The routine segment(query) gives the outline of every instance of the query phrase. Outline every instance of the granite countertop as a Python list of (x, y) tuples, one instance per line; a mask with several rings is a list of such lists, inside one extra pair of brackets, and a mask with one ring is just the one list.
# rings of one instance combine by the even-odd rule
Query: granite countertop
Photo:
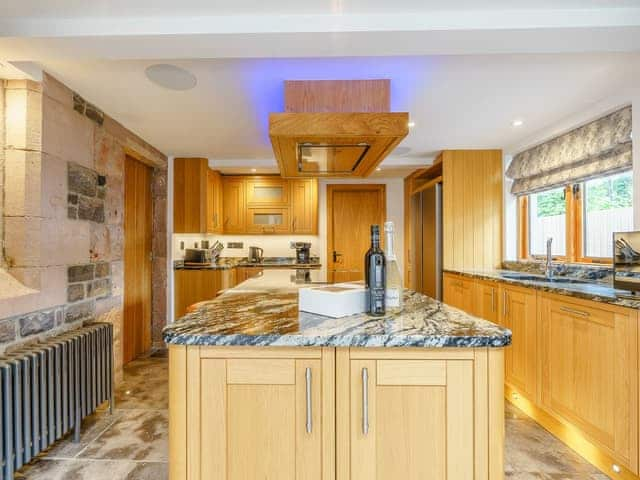
[(295, 257), (265, 257), (263, 261), (259, 263), (253, 262), (249, 262), (247, 258), (233, 257), (221, 257), (217, 261), (204, 265), (185, 265), (181, 259), (174, 262), (174, 269), (203, 269), (226, 270), (238, 267), (267, 268), (321, 268), (322, 266), (317, 257), (311, 257), (310, 263), (297, 263)]
[(195, 311), (166, 327), (163, 332), (165, 342), (172, 344), (227, 346), (312, 346), (357, 347), (501, 347), (511, 344), (511, 331), (448, 306), (422, 294), (408, 290), (404, 291), (404, 308), (402, 312), (381, 317), (373, 317), (361, 314), (336, 319), (298, 311), (298, 288), (311, 285), (307, 282), (322, 282), (321, 272), (310, 272), (304, 283), (297, 283), (295, 270), (267, 270), (261, 277), (247, 280), (213, 300), (200, 303)]
[(526, 273), (507, 270), (487, 270), (449, 269), (444, 271), (446, 272), (458, 274), (472, 278), (477, 278), (485, 280), (500, 282), (518, 286), (533, 288), (538, 290), (580, 298), (629, 308), (640, 309), (640, 297), (633, 297), (629, 292), (615, 289), (604, 283), (581, 281), (577, 283), (562, 282), (563, 276), (555, 276), (556, 281), (552, 282), (538, 281), (529, 279), (505, 278), (504, 275), (526, 275)]

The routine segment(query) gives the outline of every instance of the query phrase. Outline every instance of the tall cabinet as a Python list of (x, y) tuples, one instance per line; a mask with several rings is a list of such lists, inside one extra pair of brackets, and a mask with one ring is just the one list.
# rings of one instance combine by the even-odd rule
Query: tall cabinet
[(175, 158), (174, 163), (174, 203), (173, 228), (175, 233), (222, 233), (222, 181), (219, 173), (209, 169), (207, 158)]

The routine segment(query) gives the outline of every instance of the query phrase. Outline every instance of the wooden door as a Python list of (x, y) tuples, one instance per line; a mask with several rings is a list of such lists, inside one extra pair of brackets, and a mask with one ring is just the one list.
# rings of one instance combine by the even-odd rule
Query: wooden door
[(540, 330), (541, 335), (540, 348), (542, 374), (541, 385), (541, 396), (542, 406), (575, 425), (591, 439), (619, 462), (634, 472), (638, 472), (638, 376), (637, 313), (630, 310), (620, 309), (606, 310), (591, 302), (544, 295), (541, 300)]
[(536, 291), (504, 285), (502, 289), (502, 307), (501, 324), (512, 331), (512, 344), (505, 352), (505, 380), (532, 400), (536, 400), (537, 384), (537, 305)]
[(246, 228), (245, 221), (245, 185), (244, 180), (240, 178), (229, 177), (223, 179), (223, 229), (225, 233), (245, 233)]
[(221, 177), (219, 173), (211, 169), (207, 169), (207, 187), (206, 191), (207, 203), (206, 213), (207, 219), (207, 233), (222, 233), (222, 186)]
[(187, 439), (187, 451), (199, 456), (190, 460), (186, 478), (190, 480), (330, 480), (334, 478), (333, 454), (334, 437), (333, 416), (334, 355), (333, 349), (274, 349), (266, 355), (253, 348), (236, 348), (230, 353), (222, 349), (201, 348), (199, 360), (189, 364), (190, 397), (187, 422), (190, 434)]
[(151, 188), (151, 169), (146, 165), (128, 156), (125, 159), (124, 218), (124, 311), (122, 340), (123, 344), (123, 361), (127, 363), (151, 348), (151, 304), (152, 300), (151, 285), (152, 211)]
[(486, 320), (499, 324), (500, 320), (499, 308), (500, 304), (500, 291), (499, 284), (494, 282), (486, 282), (482, 281), (477, 283), (477, 291), (476, 312), (478, 316)]
[(318, 221), (318, 204), (317, 179), (297, 179), (290, 181), (291, 185), (291, 226), (292, 224), (291, 232), (295, 234), (302, 234), (317, 235)]
[[(487, 350), (461, 352), (445, 351), (438, 355), (416, 351), (396, 355), (392, 352), (367, 352), (362, 349), (338, 350), (336, 387), (337, 409), (337, 480), (388, 480), (392, 479), (415, 480), (485, 480), (502, 478), (501, 451), (492, 451), (489, 438), (495, 435), (501, 437), (503, 428), (502, 391), (502, 369), (487, 366)], [(488, 412), (487, 378), (497, 377), (495, 399), (498, 412)], [(501, 366), (502, 352), (496, 349), (497, 365)]]
[(377, 184), (341, 184), (337, 185), (327, 185), (327, 248), (328, 282), (337, 282), (364, 280), (364, 257), (370, 246), (370, 225), (375, 224), (380, 226), (381, 237), (384, 237), (383, 226), (386, 216), (386, 202), (385, 185)]

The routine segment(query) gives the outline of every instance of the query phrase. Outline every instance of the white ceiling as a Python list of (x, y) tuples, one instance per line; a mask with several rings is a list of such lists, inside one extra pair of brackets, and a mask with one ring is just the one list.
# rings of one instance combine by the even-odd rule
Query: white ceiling
[[(400, 175), (408, 166), (426, 163), (442, 148), (519, 148), (548, 126), (586, 111), (598, 113), (593, 105), (607, 104), (607, 108), (626, 103), (637, 93), (640, 68), (640, 6), (636, 0), (483, 0), (480, 12), (478, 0), (296, 0), (238, 0), (222, 2), (215, 0), (154, 1), (96, 0), (6, 0), (0, 4), (0, 62), (35, 62), (169, 155), (207, 156), (224, 171), (255, 168), (270, 172), (274, 164), (267, 133), (268, 113), (282, 110), (283, 80), (389, 78), (392, 83), (392, 108), (397, 111), (408, 111), (416, 125), (401, 146), (410, 153), (394, 155), (384, 162), (385, 171)], [(148, 82), (143, 70), (153, 63), (172, 63), (192, 71), (199, 81), (195, 89), (181, 92), (169, 91)], [(517, 117), (526, 122), (518, 129), (510, 125)]]

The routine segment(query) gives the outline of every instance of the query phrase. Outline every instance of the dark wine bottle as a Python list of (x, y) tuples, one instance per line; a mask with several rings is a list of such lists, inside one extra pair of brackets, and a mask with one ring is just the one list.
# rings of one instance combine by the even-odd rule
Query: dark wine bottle
[(384, 251), (380, 247), (380, 231), (378, 225), (371, 225), (371, 246), (365, 256), (365, 284), (367, 291), (369, 302), (369, 313), (374, 316), (383, 316), (385, 312), (386, 266)]

